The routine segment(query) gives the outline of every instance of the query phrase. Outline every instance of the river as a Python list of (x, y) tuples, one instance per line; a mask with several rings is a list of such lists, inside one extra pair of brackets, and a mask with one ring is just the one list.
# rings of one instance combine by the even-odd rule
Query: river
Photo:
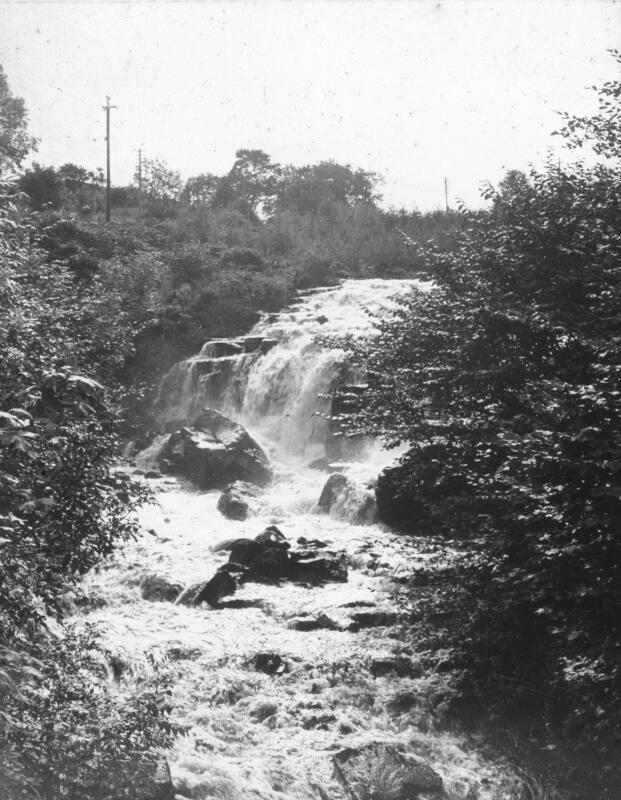
[[(406, 634), (409, 609), (402, 585), (415, 568), (434, 556), (433, 544), (401, 537), (371, 519), (372, 480), (395, 456), (370, 441), (351, 458), (340, 452), (341, 467), (353, 480), (327, 514), (316, 505), (328, 472), (309, 465), (325, 457), (329, 423), (317, 411), (327, 410), (325, 395), (339, 379), (356, 380), (344, 364), (342, 352), (316, 341), (320, 337), (369, 331), (371, 315), (389, 313), (393, 296), (409, 290), (410, 281), (349, 280), (337, 287), (311, 291), (279, 314), (264, 318), (247, 336), (270, 341), (270, 349), (260, 354), (223, 356), (219, 385), (202, 380), (196, 361), (181, 362), (164, 382), (159, 402), (161, 414), (173, 420), (209, 400), (245, 426), (267, 452), (276, 476), (259, 498), (256, 513), (243, 522), (227, 519), (215, 508), (220, 492), (195, 490), (189, 483), (167, 476), (150, 481), (159, 502), (141, 510), (144, 535), (86, 578), (85, 589), (101, 601), (81, 618), (100, 625), (107, 644), (125, 667), (121, 681), (127, 686), (138, 685), (146, 668), (145, 652), (157, 652), (174, 675), (173, 718), (179, 732), (168, 757), (176, 790), (185, 798), (233, 800), (341, 800), (347, 795), (333, 775), (332, 755), (343, 748), (384, 741), (427, 762), (443, 779), (445, 797), (451, 800), (515, 800), (526, 796), (506, 764), (487, 759), (471, 740), (438, 720), (434, 707), (445, 688), (446, 676), (421, 662)], [(276, 525), (290, 540), (319, 539), (347, 553), (349, 581), (312, 586), (292, 582), (246, 584), (219, 608), (194, 608), (142, 599), (140, 587), (146, 575), (155, 575), (184, 586), (210, 577), (229, 555), (215, 546), (224, 539), (257, 536), (267, 525)], [(289, 670), (274, 675), (255, 670), (254, 656), (261, 652), (278, 653)], [(338, 629), (293, 630), (292, 618), (316, 618), (324, 613)], [(347, 630), (353, 616), (368, 612), (369, 627)], [(383, 671), (376, 664), (394, 659), (409, 668)], [(145, 468), (157, 449), (157, 443), (139, 461)], [(203, 358), (218, 355), (213, 345), (203, 348)], [(360, 508), (367, 508), (364, 524), (360, 520)]]

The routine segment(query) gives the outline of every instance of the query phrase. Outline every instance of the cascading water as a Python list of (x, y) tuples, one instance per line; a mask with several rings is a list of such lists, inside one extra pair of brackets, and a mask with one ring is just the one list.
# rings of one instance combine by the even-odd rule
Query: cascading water
[[(168, 658), (175, 674), (174, 717), (181, 732), (168, 756), (176, 788), (184, 798), (231, 800), (342, 800), (346, 793), (333, 776), (331, 756), (337, 751), (375, 741), (387, 742), (428, 762), (442, 777), (449, 800), (514, 800), (522, 795), (509, 770), (480, 757), (460, 736), (437, 729), (430, 698), (445, 688), (442, 675), (423, 671), (403, 635), (408, 601), (394, 602), (396, 587), (431, 555), (372, 522), (367, 480), (394, 457), (370, 445), (356, 463), (339, 465), (351, 477), (327, 514), (316, 505), (328, 473), (310, 466), (325, 457), (329, 431), (324, 416), (328, 396), (339, 383), (356, 384), (341, 352), (321, 346), (316, 337), (369, 331), (371, 314), (388, 314), (394, 295), (409, 290), (409, 281), (347, 281), (337, 288), (315, 290), (278, 315), (263, 319), (244, 339), (207, 343), (199, 355), (180, 363), (163, 379), (157, 407), (162, 422), (183, 424), (207, 403), (243, 424), (270, 454), (275, 479), (260, 495), (256, 513), (243, 522), (226, 519), (216, 509), (219, 492), (200, 492), (172, 477), (158, 481), (158, 502), (141, 513), (146, 536), (87, 579), (87, 589), (101, 599), (101, 606), (86, 613), (86, 620), (100, 623), (110, 649), (129, 666), (123, 679), (132, 682), (146, 650), (156, 650)], [(347, 552), (349, 581), (322, 585), (247, 583), (221, 608), (194, 608), (142, 599), (141, 588), (147, 575), (181, 586), (210, 577), (229, 555), (215, 546), (222, 540), (254, 536), (273, 523), (290, 539), (320, 539)], [(254, 670), (252, 659), (258, 652), (276, 652), (288, 665), (288, 671), (273, 676)], [(317, 619), (323, 614), (335, 623), (331, 628), (293, 629), (292, 618)], [(374, 658), (407, 660), (408, 671), (374, 670)], [(158, 454), (159, 439), (141, 456), (145, 465)], [(346, 624), (354, 618), (367, 622), (356, 627)]]

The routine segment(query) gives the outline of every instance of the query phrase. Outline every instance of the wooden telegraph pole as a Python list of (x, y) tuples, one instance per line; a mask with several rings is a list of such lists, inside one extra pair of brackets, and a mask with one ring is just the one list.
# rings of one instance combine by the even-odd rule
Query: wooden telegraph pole
[(106, 113), (106, 197), (105, 208), (106, 222), (109, 222), (111, 218), (111, 182), (110, 159), (110, 110), (117, 107), (110, 105), (110, 97), (106, 95), (106, 104), (103, 108)]

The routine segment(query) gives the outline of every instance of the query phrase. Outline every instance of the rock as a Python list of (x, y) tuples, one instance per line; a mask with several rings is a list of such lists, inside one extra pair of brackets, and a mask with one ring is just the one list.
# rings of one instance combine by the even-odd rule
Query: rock
[(245, 337), (243, 340), (243, 346), (246, 353), (254, 352), (259, 349), (263, 341), (263, 337)]
[(278, 340), (274, 339), (264, 339), (261, 344), (260, 349), (261, 353), (266, 354), (275, 346), (278, 344)]
[(158, 479), (163, 477), (161, 472), (153, 470), (149, 470), (144, 473), (144, 477), (147, 479)]
[(397, 692), (388, 703), (388, 707), (392, 712), (399, 713), (404, 713), (409, 711), (418, 706), (420, 703), (419, 697), (415, 693), (407, 691)]
[(220, 358), (228, 356), (240, 355), (244, 350), (243, 346), (236, 342), (225, 340), (212, 340), (205, 343), (201, 349), (200, 355), (210, 358)]
[(196, 660), (201, 657), (203, 651), (198, 648), (180, 644), (167, 648), (166, 655), (168, 659), (173, 661), (188, 660)]
[(140, 582), (141, 595), (143, 599), (153, 601), (175, 601), (183, 589), (183, 585), (171, 581), (159, 575), (148, 575)]
[(205, 408), (193, 421), (190, 426), (181, 428), (170, 433), (162, 448), (159, 458), (161, 471), (186, 476), (202, 489), (222, 488), (236, 481), (244, 481), (262, 486), (268, 483), (272, 475), (265, 453), (244, 428), (213, 409)]
[(316, 317), (316, 321), (323, 325), (329, 321), (328, 318), (324, 315), (318, 315), (320, 316)]
[(218, 510), (227, 518), (241, 521), (246, 519), (254, 510), (252, 501), (258, 499), (258, 491), (256, 486), (247, 482), (241, 481), (237, 481), (228, 485), (219, 499), (217, 505)]
[(229, 562), (243, 565), (244, 566), (250, 566), (255, 558), (265, 550), (264, 546), (251, 539), (238, 539), (230, 548)]
[(392, 655), (372, 659), (369, 669), (375, 678), (391, 674), (403, 677), (413, 677), (420, 676), (421, 672), (421, 668), (419, 664), (413, 663), (410, 658), (403, 656), (396, 656)]
[(278, 580), (289, 576), (290, 570), (290, 565), (289, 556), (286, 550), (279, 548), (257, 545), (263, 547), (262, 551), (252, 560), (247, 578), (249, 580)]
[(389, 611), (375, 610), (376, 611), (355, 612), (351, 616), (355, 629), (388, 626), (394, 624), (397, 620), (397, 614)]
[(414, 800), (423, 792), (431, 792), (441, 797), (442, 779), (430, 766), (419, 760), (405, 757), (389, 744), (375, 743), (358, 748), (348, 748), (337, 753), (333, 758), (336, 777), (353, 800)]
[(302, 546), (306, 548), (316, 549), (320, 549), (328, 547), (327, 543), (317, 539), (308, 539), (302, 536), (297, 539), (297, 543)]
[(319, 508), (329, 511), (349, 482), (347, 477), (340, 473), (332, 473), (326, 482), (322, 490), (318, 503)]
[(276, 526), (270, 524), (262, 533), (255, 537), (255, 541), (260, 544), (281, 549), (289, 549), (290, 545), (285, 536)]
[(305, 715), (302, 717), (301, 724), (302, 728), (306, 730), (316, 729), (323, 730), (328, 730), (330, 725), (336, 722), (336, 716), (331, 713), (318, 714), (310, 713)]
[(320, 629), (333, 630), (341, 630), (339, 624), (333, 620), (324, 613), (320, 613), (317, 617), (294, 617), (287, 622), (287, 627), (293, 630), (302, 631), (312, 631)]
[(270, 675), (280, 675), (289, 672), (289, 664), (283, 660), (281, 656), (275, 653), (269, 652), (258, 653), (253, 657), (252, 662), (255, 670)]
[(314, 583), (331, 582), (347, 582), (348, 574), (345, 552), (331, 553), (326, 552), (320, 557), (304, 557), (304, 554), (292, 553), (293, 576), (297, 579)]
[(221, 569), (208, 581), (195, 583), (183, 591), (177, 600), (177, 604), (189, 606), (196, 606), (203, 602), (207, 602), (212, 606), (217, 606), (219, 602), (223, 597), (233, 594), (237, 587), (235, 579), (225, 570)]
[(278, 707), (275, 703), (261, 701), (256, 703), (250, 711), (250, 717), (258, 722), (262, 722), (277, 713)]

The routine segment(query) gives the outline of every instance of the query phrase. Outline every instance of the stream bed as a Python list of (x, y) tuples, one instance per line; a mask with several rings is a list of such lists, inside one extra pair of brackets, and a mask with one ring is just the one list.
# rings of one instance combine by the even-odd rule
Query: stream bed
[[(164, 660), (173, 677), (172, 716), (177, 733), (168, 758), (176, 791), (183, 798), (231, 800), (343, 800), (349, 796), (334, 774), (333, 756), (340, 751), (381, 741), (426, 763), (441, 776), (447, 800), (520, 800), (523, 796), (520, 782), (505, 763), (487, 759), (472, 740), (438, 721), (437, 702), (446, 687), (446, 675), (422, 661), (406, 634), (411, 611), (402, 591), (408, 577), (434, 555), (433, 544), (399, 536), (366, 514), (362, 524), (360, 510), (372, 504), (372, 480), (395, 456), (370, 441), (349, 461), (318, 470), (317, 459), (326, 461), (327, 422), (318, 412), (325, 408), (325, 394), (343, 374), (342, 353), (317, 342), (316, 337), (369, 328), (369, 313), (388, 313), (393, 295), (410, 289), (409, 281), (345, 281), (340, 287), (311, 292), (286, 311), (262, 321), (247, 335), (272, 343), (264, 354), (218, 355), (212, 345), (199, 361), (181, 362), (164, 382), (161, 404), (170, 420), (208, 403), (243, 424), (267, 452), (275, 476), (246, 521), (229, 520), (216, 509), (220, 491), (200, 491), (182, 479), (164, 476), (149, 480), (158, 502), (141, 510), (142, 536), (85, 579), (84, 590), (95, 600), (79, 619), (98, 624), (108, 648), (124, 666), (120, 680), (126, 686), (139, 685), (149, 651)], [(298, 539), (317, 540), (346, 555), (348, 581), (314, 585), (298, 581), (248, 582), (218, 606), (189, 607), (142, 597), (146, 579), (154, 578), (181, 587), (210, 578), (230, 555), (218, 545), (225, 540), (256, 536), (273, 524), (295, 545)], [(333, 467), (349, 476), (348, 488), (327, 511), (318, 507), (318, 498)], [(207, 357), (222, 360), (217, 381), (203, 379)], [(146, 468), (158, 448), (152, 448), (139, 464)]]

